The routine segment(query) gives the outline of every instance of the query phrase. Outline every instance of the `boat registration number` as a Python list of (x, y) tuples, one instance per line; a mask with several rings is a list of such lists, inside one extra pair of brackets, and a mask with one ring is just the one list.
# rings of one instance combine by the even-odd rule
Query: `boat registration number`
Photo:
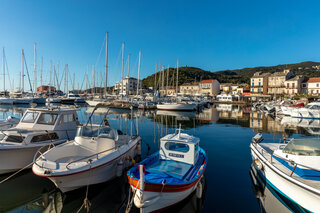
[(169, 156), (173, 157), (184, 158), (184, 155), (172, 153), (169, 153)]

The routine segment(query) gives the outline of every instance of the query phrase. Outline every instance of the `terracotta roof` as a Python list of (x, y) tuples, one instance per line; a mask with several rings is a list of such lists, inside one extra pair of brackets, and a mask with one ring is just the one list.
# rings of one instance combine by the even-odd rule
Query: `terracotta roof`
[(217, 80), (215, 79), (209, 79), (207, 80), (203, 80), (199, 83), (211, 83)]
[(320, 77), (316, 77), (312, 78), (310, 78), (305, 82), (309, 83), (320, 82)]

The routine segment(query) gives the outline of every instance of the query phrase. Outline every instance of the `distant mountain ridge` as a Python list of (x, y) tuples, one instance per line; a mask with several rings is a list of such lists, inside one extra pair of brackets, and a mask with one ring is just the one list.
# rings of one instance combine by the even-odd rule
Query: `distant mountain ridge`
[[(179, 67), (179, 85), (207, 79), (217, 79), (221, 83), (249, 83), (250, 78), (252, 77), (255, 72), (269, 72), (271, 73), (281, 71), (285, 69), (289, 69), (293, 71), (297, 75), (304, 75), (308, 77), (320, 77), (320, 62), (305, 61), (307, 62), (294, 63), (292, 64), (284, 64), (273, 66), (262, 66), (258, 67), (248, 68), (229, 70), (224, 70), (215, 72), (207, 71), (194, 67)], [(153, 87), (155, 83), (155, 73), (141, 80), (144, 87)], [(168, 85), (176, 85), (175, 81), (176, 77), (176, 68), (169, 68)], [(159, 81), (160, 72), (158, 72), (156, 78), (158, 87), (162, 85), (162, 81)], [(164, 85), (166, 85), (167, 79), (167, 68), (164, 74)]]

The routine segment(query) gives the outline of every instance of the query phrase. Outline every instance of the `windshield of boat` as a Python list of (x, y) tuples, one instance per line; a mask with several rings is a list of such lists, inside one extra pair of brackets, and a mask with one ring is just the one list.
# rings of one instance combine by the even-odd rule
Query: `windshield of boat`
[(92, 126), (82, 126), (77, 129), (77, 133), (76, 136), (89, 137), (97, 137), (103, 135), (106, 137), (111, 138), (115, 138), (115, 134), (110, 127)]
[(39, 113), (37, 112), (27, 112), (21, 121), (21, 122), (28, 123), (34, 123), (36, 119), (37, 118)]
[(311, 105), (307, 106), (307, 108), (312, 109), (320, 110), (318, 109), (320, 109), (320, 105)]
[(296, 155), (313, 156), (320, 156), (320, 139), (295, 139), (291, 141), (287, 144), (287, 145), (283, 150), (284, 154), (285, 153)]
[(41, 114), (37, 122), (37, 124), (53, 125), (55, 122), (58, 116), (58, 114), (48, 113), (41, 113)]
[(186, 153), (188, 152), (190, 148), (189, 147), (187, 144), (180, 143), (170, 142), (166, 142), (165, 144), (165, 148), (170, 151), (182, 152)]

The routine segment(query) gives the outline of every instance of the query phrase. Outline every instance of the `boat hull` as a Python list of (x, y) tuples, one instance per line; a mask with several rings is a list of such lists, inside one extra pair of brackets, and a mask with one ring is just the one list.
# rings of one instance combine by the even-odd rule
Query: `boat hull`
[(157, 107), (158, 110), (162, 110), (175, 111), (195, 111), (196, 109), (196, 104), (158, 104)]
[(320, 119), (320, 110), (316, 110), (302, 109), (294, 109), (296, 110), (292, 110), (291, 115), (291, 117), (299, 118), (316, 119)]
[(33, 167), (33, 171), (36, 175), (46, 177), (50, 179), (62, 192), (67, 192), (88, 185), (96, 184), (108, 181), (117, 177), (118, 168), (118, 164), (121, 160), (123, 163), (123, 168), (126, 168), (132, 165), (132, 161), (128, 159), (133, 159), (137, 153), (136, 147), (141, 140), (138, 136), (132, 143), (128, 149), (121, 152), (122, 154), (116, 156), (112, 159), (106, 162), (102, 162), (98, 164), (92, 164), (92, 166), (86, 169), (74, 171), (71, 169), (69, 173), (58, 175), (53, 174), (51, 175), (46, 175), (43, 170), (39, 170), (36, 165)]
[(258, 159), (262, 164), (263, 169), (259, 170), (260, 175), (264, 177), (267, 183), (271, 185), (273, 188), (293, 202), (308, 210), (312, 212), (317, 212), (320, 208), (320, 193), (318, 190), (316, 193), (315, 189), (310, 189), (310, 186), (305, 185), (282, 172), (282, 171), (278, 169), (272, 164), (268, 161), (266, 159), (256, 148), (256, 147), (251, 144), (250, 147), (253, 160)]

